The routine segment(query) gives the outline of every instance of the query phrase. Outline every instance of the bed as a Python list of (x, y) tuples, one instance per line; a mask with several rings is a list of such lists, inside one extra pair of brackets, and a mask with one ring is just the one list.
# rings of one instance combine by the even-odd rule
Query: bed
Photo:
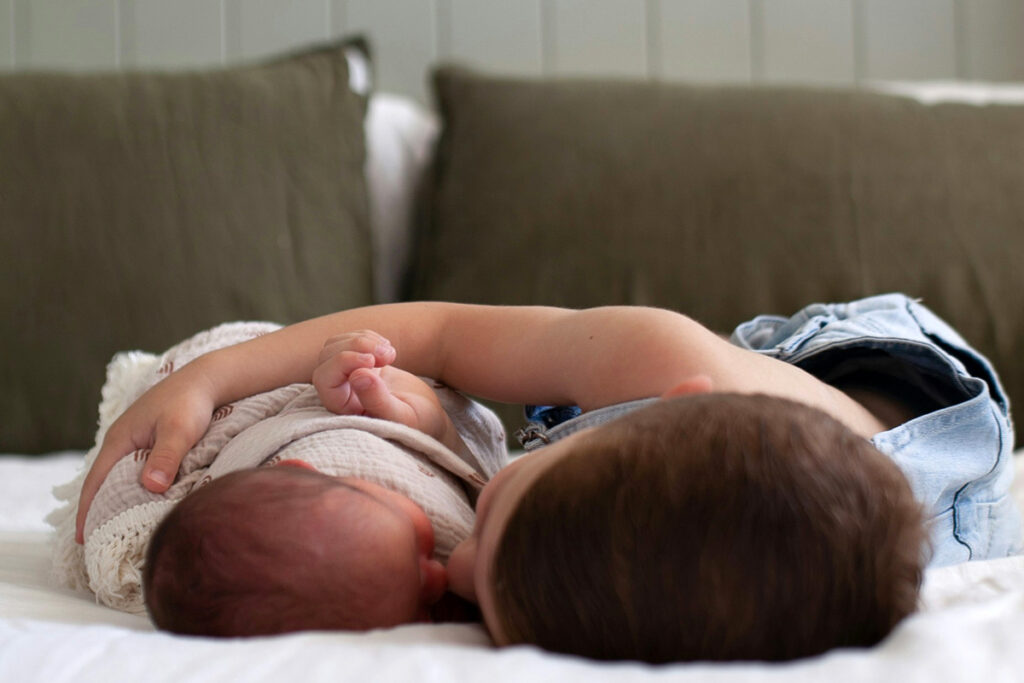
[[(944, 681), (1019, 680), (1024, 669), (1024, 650), (1019, 646), (1024, 627), (1024, 556), (967, 564), (928, 571), (920, 612), (904, 622), (878, 647), (868, 650), (835, 651), (822, 656), (783, 665), (750, 663), (727, 665), (692, 664), (655, 667), (633, 663), (604, 664), (549, 654), (528, 646), (495, 651), (479, 625), (416, 625), (367, 634), (305, 633), (269, 638), (225, 640), (180, 637), (156, 632), (146, 618), (97, 605), (91, 595), (55, 588), (50, 577), (51, 530), (43, 519), (57, 504), (50, 489), (73, 478), (84, 454), (71, 452), (36, 458), (4, 456), (0, 466), (0, 681), (72, 683), (149, 680), (175, 683), (217, 681), (398, 681), (421, 680), (481, 681), (524, 680), (652, 681), (717, 680)], [(1024, 479), (1018, 477), (1017, 498), (1024, 504)]]
[[(47, 3), (11, 2), (11, 31), (0, 31), (0, 68), (61, 68), (41, 77), (0, 74), (0, 271), (1, 349), (0, 455), (0, 681), (149, 681), (666, 680), (961, 681), (1024, 680), (1024, 555), (928, 571), (920, 609), (880, 645), (784, 664), (677, 665), (601, 664), (519, 647), (495, 651), (480, 625), (420, 625), (364, 634), (311, 633), (247, 640), (184, 638), (156, 632), (146, 618), (98, 605), (92, 595), (58, 587), (50, 575), (52, 487), (73, 479), (93, 438), (104, 367), (117, 350), (159, 351), (196, 331), (227, 320), (293, 321), (348, 306), (408, 298), (565, 305), (644, 304), (680, 309), (721, 331), (762, 312), (790, 313), (811, 300), (840, 300), (900, 289), (920, 296), (994, 360), (1015, 406), (1024, 403), (1024, 309), (1005, 304), (1019, 300), (1024, 196), (1024, 88), (958, 82), (863, 84), (870, 77), (1020, 77), (1010, 2), (955, 12), (908, 4), (898, 17), (879, 3), (669, 2), (408, 3), (396, 1), (289, 3), (290, 22), (281, 22), (265, 2), (170, 3), (146, 2), (92, 3), (66, 15)], [(1024, 508), (1024, 451), (1018, 447), (1016, 495)], [(365, 39), (320, 40), (364, 29), (377, 50), (365, 50)], [(830, 40), (806, 40), (807, 12)], [(919, 31), (922, 17), (949, 24), (946, 31)], [(685, 61), (678, 48), (705, 50), (712, 58)], [(95, 72), (125, 67), (174, 67), (173, 71)], [(479, 67), (433, 67), (443, 57)], [(992, 40), (966, 39), (999, 24)], [(519, 420), (514, 410), (501, 413), (511, 432)], [(956, 36), (934, 50), (933, 35)], [(80, 21), (92, 28), (65, 40)]]

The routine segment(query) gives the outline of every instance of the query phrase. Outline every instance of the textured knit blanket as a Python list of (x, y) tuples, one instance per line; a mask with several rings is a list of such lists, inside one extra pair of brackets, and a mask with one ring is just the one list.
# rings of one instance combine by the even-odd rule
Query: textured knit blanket
[(128, 454), (113, 467), (90, 507), (84, 531), (84, 547), (74, 542), (74, 524), (81, 484), (110, 424), (143, 392), (171, 372), (204, 353), (273, 331), (277, 326), (266, 323), (230, 323), (196, 335), (159, 356), (138, 352), (119, 353), (110, 363), (102, 393), (96, 444), (87, 454), (79, 476), (54, 491), (58, 499), (66, 503), (47, 519), (58, 530), (52, 563), (57, 583), (77, 590), (88, 589), (105, 605), (133, 613), (144, 611), (141, 589), (141, 571), (147, 543), (154, 529), (171, 508), (195, 488), (231, 471), (273, 464), (282, 459), (301, 459), (327, 474), (366, 479), (406, 495), (422, 507), (434, 526), (437, 556), (445, 561), (454, 546), (471, 532), (476, 491), (507, 461), (503, 428), (493, 412), (438, 384), (434, 389), (467, 447), (467, 452), (457, 454), (426, 434), (399, 424), (361, 416), (339, 416), (324, 410), (310, 384), (295, 384), (224, 405), (215, 412), (209, 430), (183, 460), (176, 480), (164, 494), (153, 494), (142, 487), (138, 480), (148, 452), (144, 449)]

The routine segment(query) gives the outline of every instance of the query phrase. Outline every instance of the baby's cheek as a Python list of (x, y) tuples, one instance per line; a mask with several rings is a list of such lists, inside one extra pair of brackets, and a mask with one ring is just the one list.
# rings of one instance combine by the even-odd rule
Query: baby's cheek
[(421, 602), (425, 605), (431, 605), (437, 602), (446, 591), (448, 584), (446, 568), (438, 560), (422, 557), (419, 557), (421, 590), (420, 594)]
[(474, 573), (476, 550), (476, 536), (471, 536), (456, 546), (451, 555), (447, 567), (449, 589), (458, 596), (476, 603), (477, 599), (474, 583)]

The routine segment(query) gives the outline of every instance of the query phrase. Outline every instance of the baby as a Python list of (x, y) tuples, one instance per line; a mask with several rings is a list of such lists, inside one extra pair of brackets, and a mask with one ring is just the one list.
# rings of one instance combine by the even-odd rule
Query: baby
[[(251, 636), (302, 630), (365, 630), (421, 621), (474, 619), (479, 614), (470, 604), (444, 591), (447, 585), (444, 566), (455, 542), (468, 535), (468, 528), (458, 525), (463, 512), (458, 496), (439, 499), (437, 487), (452, 487), (454, 482), (415, 460), (415, 455), (381, 447), (369, 432), (315, 432), (321, 443), (313, 446), (304, 438), (290, 443), (256, 468), (232, 471), (193, 491), (172, 510), (152, 535), (143, 574), (144, 597), (150, 616), (157, 627), (186, 635)], [(368, 382), (381, 384), (372, 411), (432, 436), (455, 452), (470, 453), (434, 389), (410, 374), (390, 367), (366, 372)], [(364, 451), (372, 452), (375, 463), (366, 473), (388, 486), (355, 476)], [(420, 500), (446, 532), (436, 553), (432, 520), (414, 499)], [(346, 410), (350, 413), (368, 413), (353, 391)], [(465, 485), (472, 494), (483, 480), (470, 470)], [(466, 415), (449, 398), (448, 407), (458, 418)]]
[[(449, 595), (438, 603), (445, 586), (444, 565), (454, 547), (472, 531), (476, 493), (507, 460), (503, 429), (495, 414), (443, 385), (423, 380), (392, 366), (358, 371), (371, 390), (351, 392), (347, 383), (329, 394), (346, 416), (325, 411), (312, 385), (293, 384), (234, 401), (217, 409), (204, 435), (188, 452), (171, 487), (163, 493), (147, 492), (138, 481), (150, 450), (142, 449), (116, 463), (91, 505), (82, 530), (85, 552), (71, 553), (69, 585), (87, 584), (105, 604), (134, 613), (143, 609), (143, 579), (147, 604), (158, 626), (194, 634), (242, 635), (308, 628), (372, 628), (423, 619), (428, 610), (434, 619), (457, 618), (466, 603)], [(329, 546), (339, 561), (329, 567), (334, 585), (350, 591), (352, 600), (334, 605), (330, 625), (311, 619), (299, 626), (284, 609), (279, 618), (244, 597), (241, 578), (260, 583), (266, 593), (273, 585), (274, 572), (295, 573), (306, 558), (293, 552), (298, 518), (306, 531), (322, 511), (317, 498), (292, 495), (307, 489), (311, 477), (330, 490), (331, 525), (313, 531), (313, 537), (330, 530), (334, 543), (343, 537), (356, 551), (343, 560), (352, 566), (352, 577), (343, 568), (340, 544)], [(263, 323), (231, 323), (203, 332), (175, 346), (160, 357), (128, 353), (123, 360), (132, 371), (111, 371), (104, 392), (107, 413), (210, 352), (273, 332), (278, 327)], [(358, 575), (370, 560), (384, 562), (388, 555), (416, 568), (415, 575), (380, 572), (364, 587)], [(365, 605), (385, 602), (416, 593), (415, 607), (402, 612), (364, 609)], [(372, 507), (392, 517), (391, 529), (407, 533), (386, 535), (360, 511)], [(242, 538), (262, 538), (259, 557), (252, 543), (246, 553), (220, 552), (228, 546), (237, 548)], [(158, 522), (174, 509), (151, 546), (148, 567), (143, 554)], [(373, 537), (378, 556), (368, 559), (366, 539)], [(290, 610), (315, 612), (322, 599)], [(272, 466), (284, 461), (305, 469)], [(77, 581), (78, 568), (87, 575)]]

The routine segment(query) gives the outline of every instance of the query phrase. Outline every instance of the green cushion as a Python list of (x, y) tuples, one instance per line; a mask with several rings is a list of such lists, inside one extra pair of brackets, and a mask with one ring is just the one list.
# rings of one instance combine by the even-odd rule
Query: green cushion
[(105, 366), (115, 351), (136, 348), (158, 351), (203, 328), (232, 319), (268, 319), (284, 323), (371, 301), (370, 245), (363, 166), (365, 97), (350, 91), (346, 51), (362, 44), (348, 41), (254, 65), (188, 73), (15, 74), (0, 76), (0, 251), (4, 259), (0, 287), (4, 355), (0, 359), (0, 451), (31, 452), (90, 446)]
[(840, 301), (888, 291), (902, 291), (921, 298), (995, 362), (1013, 400), (1024, 400), (1024, 309), (1018, 303), (1024, 228), (1024, 106), (925, 105), (903, 97), (847, 90), (694, 86), (594, 80), (545, 81), (489, 78), (452, 67), (435, 73), (436, 93), (444, 124), (410, 295), (417, 298), (512, 304), (538, 303), (579, 307), (607, 304), (646, 304), (678, 309), (723, 332), (759, 313), (790, 314), (811, 301)]

